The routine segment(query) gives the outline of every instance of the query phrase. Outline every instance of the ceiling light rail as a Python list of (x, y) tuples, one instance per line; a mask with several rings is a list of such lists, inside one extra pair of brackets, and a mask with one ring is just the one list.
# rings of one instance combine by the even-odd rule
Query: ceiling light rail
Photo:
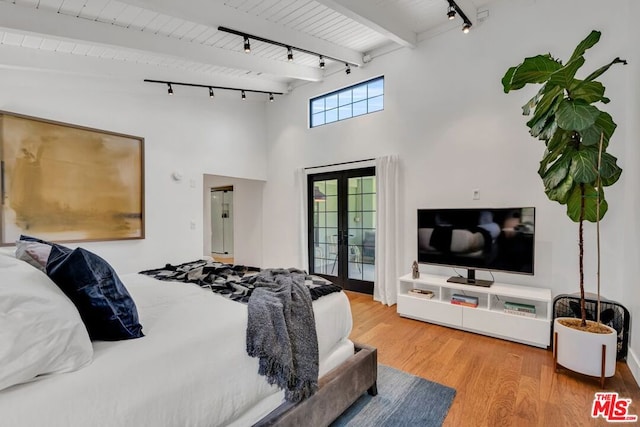
[(246, 92), (268, 94), (269, 96), (269, 101), (273, 102), (274, 98), (274, 95), (283, 95), (282, 92), (267, 91), (220, 86), (212, 85), (189, 83), (168, 81), (160, 80), (144, 79), (144, 82), (160, 84), (167, 86), (169, 95), (174, 95), (173, 87), (176, 86), (202, 87), (208, 89), (209, 98), (214, 98), (214, 89), (219, 90), (223, 90), (236, 91), (241, 93), (241, 99), (246, 100)]
[(282, 47), (282, 48), (286, 49), (287, 59), (289, 62), (293, 61), (293, 50), (318, 57), (319, 61), (319, 67), (324, 70), (325, 60), (330, 60), (341, 63), (344, 63), (348, 70), (347, 75), (350, 71), (349, 67), (358, 67), (359, 65), (355, 63), (332, 57), (288, 44), (268, 39), (225, 27), (220, 25), (217, 30), (242, 37), (244, 40), (245, 52), (250, 52), (247, 48), (250, 44), (250, 40), (254, 40)]
[(465, 34), (469, 32), (471, 27), (473, 24), (463, 11), (457, 4), (454, 0), (447, 0), (449, 6), (447, 12), (447, 16), (449, 20), (454, 20), (456, 12), (463, 21), (462, 30)]

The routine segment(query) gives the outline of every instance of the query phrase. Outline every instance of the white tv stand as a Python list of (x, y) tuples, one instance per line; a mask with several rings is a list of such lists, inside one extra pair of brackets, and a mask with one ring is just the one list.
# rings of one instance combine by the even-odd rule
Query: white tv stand
[[(539, 347), (546, 348), (550, 345), (551, 312), (552, 298), (550, 289), (495, 283), (490, 288), (448, 282), (446, 277), (425, 274), (421, 273), (420, 278), (414, 280), (410, 274), (399, 277), (397, 311), (401, 316), (508, 340)], [(534, 305), (536, 309), (536, 318), (506, 313), (503, 305), (505, 301)], [(451, 304), (451, 296), (455, 293), (478, 297), (479, 301), (478, 307), (469, 307)], [(429, 290), (435, 293), (432, 299), (428, 299), (411, 295), (407, 292), (413, 288)]]

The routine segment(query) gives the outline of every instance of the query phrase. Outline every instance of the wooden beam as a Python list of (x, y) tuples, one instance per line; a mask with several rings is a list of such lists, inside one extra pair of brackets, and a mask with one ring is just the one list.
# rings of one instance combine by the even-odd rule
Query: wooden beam
[(399, 45), (412, 48), (416, 46), (417, 42), (417, 34), (409, 29), (403, 19), (397, 15), (392, 7), (384, 8), (377, 6), (376, 2), (372, 2), (367, 0), (316, 0), (320, 3), (387, 37)]
[(189, 42), (173, 38), (166, 37), (96, 21), (92, 21), (56, 13), (45, 10), (27, 8), (0, 1), (0, 28), (24, 34), (35, 34), (49, 38), (73, 41), (168, 56), (185, 60), (242, 70), (251, 71), (289, 78), (310, 81), (320, 81), (323, 75), (318, 68), (267, 59), (219, 48)]

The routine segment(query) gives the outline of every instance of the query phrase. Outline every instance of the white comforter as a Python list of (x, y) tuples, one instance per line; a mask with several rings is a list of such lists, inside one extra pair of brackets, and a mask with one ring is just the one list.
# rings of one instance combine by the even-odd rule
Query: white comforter
[[(245, 344), (247, 306), (189, 284), (158, 281), (146, 276), (134, 274), (121, 276), (136, 303), (146, 337), (134, 340), (114, 342), (94, 342), (94, 359), (91, 365), (76, 372), (47, 376), (30, 383), (15, 386), (0, 392), (0, 425), (6, 427), (71, 426), (136, 426), (193, 426), (250, 425), (282, 402), (282, 393), (257, 374), (259, 361), (246, 355)], [(347, 339), (353, 324), (348, 300), (343, 293), (334, 293), (314, 301), (314, 309), (319, 342), (321, 375), (336, 366), (353, 352), (353, 344)]]

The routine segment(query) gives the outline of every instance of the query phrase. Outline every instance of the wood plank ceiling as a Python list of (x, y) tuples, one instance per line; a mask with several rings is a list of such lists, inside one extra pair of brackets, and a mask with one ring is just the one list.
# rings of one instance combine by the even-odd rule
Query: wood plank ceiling
[[(0, 67), (21, 67), (38, 68), (45, 64), (48, 70), (64, 72), (71, 62), (75, 72), (116, 77), (145, 78), (237, 87), (278, 92), (286, 92), (301, 82), (322, 80), (326, 74), (345, 68), (344, 62), (363, 65), (365, 56), (384, 48), (414, 48), (421, 33), (454, 25), (446, 20), (447, 0), (225, 0), (42, 0), (0, 0)], [(294, 60), (288, 63), (286, 48), (251, 39), (251, 53), (244, 53), (242, 37), (217, 30), (219, 26), (225, 27), (321, 54), (340, 61), (326, 60), (326, 70), (319, 70), (317, 56), (294, 51)], [(456, 0), (474, 22), (478, 9), (492, 0)]]

